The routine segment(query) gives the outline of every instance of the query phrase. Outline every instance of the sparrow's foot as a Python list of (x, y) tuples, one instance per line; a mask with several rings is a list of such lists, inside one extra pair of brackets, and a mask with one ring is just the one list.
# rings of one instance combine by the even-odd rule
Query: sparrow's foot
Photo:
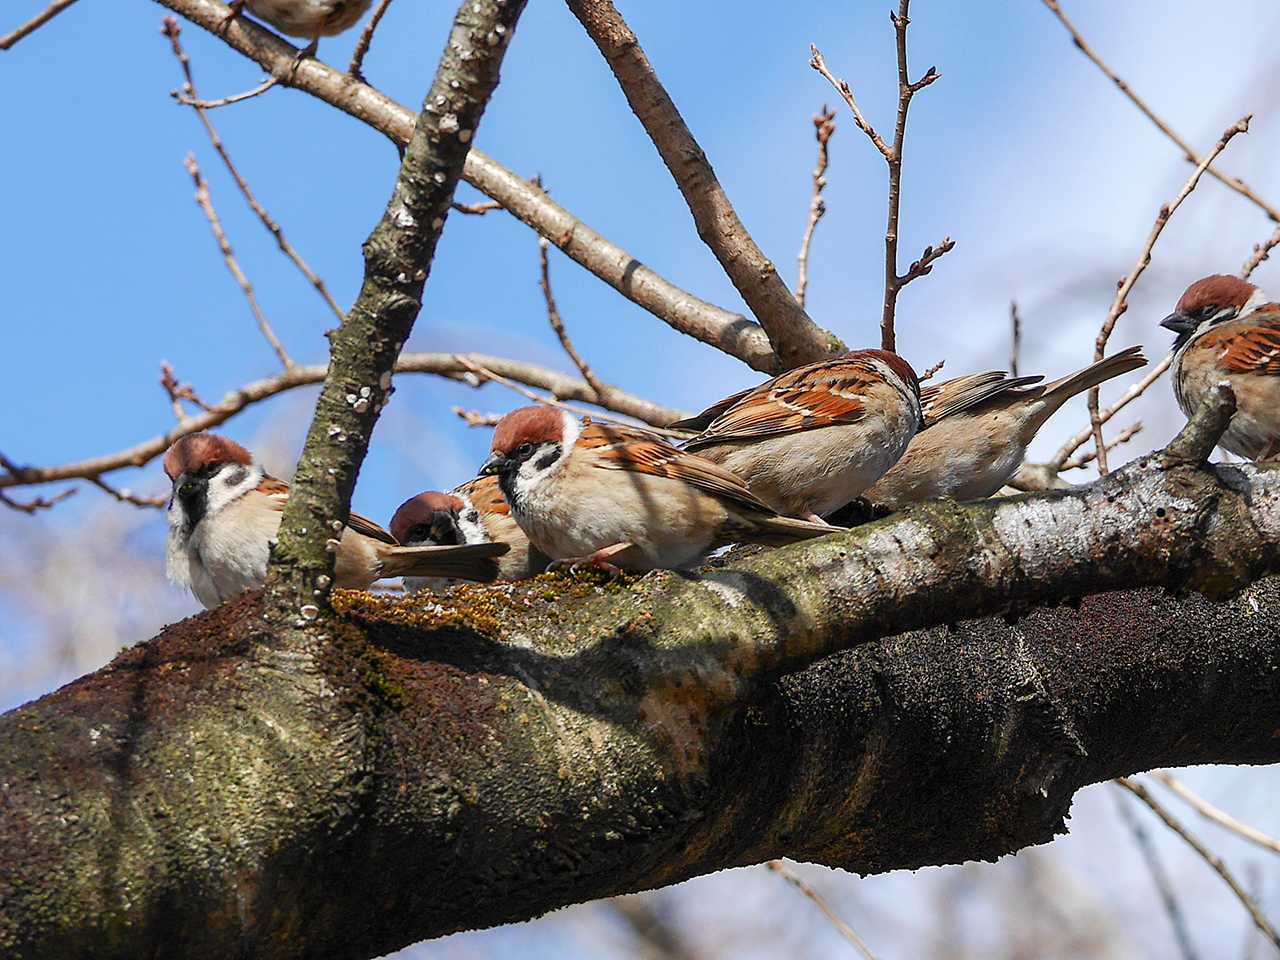
[(290, 83), (294, 80), (297, 71), (300, 66), (305, 60), (315, 58), (318, 50), (319, 37), (317, 36), (308, 45), (297, 52), (290, 68), (289, 77)]
[(611, 581), (617, 581), (622, 577), (624, 572), (622, 568), (610, 562), (611, 558), (631, 548), (633, 544), (624, 542), (600, 549), (587, 556), (564, 558), (554, 561), (548, 566), (548, 570), (553, 572), (566, 570), (575, 576), (585, 566), (607, 573)]
[(218, 25), (216, 32), (220, 35), (224, 33), (232, 21), (242, 15), (245, 2), (245, 0), (232, 0), (228, 5), (228, 12), (222, 19)]

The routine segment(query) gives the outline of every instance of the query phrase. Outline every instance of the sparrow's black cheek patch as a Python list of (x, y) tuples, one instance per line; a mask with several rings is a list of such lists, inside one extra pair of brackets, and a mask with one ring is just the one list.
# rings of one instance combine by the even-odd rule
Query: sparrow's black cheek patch
[(548, 448), (546, 452), (535, 461), (534, 466), (539, 471), (543, 471), (548, 469), (560, 458), (560, 444), (554, 444)]
[(247, 474), (247, 469), (242, 466), (237, 466), (228, 473), (228, 474), (223, 480), (224, 484), (229, 487), (234, 487), (244, 480)]

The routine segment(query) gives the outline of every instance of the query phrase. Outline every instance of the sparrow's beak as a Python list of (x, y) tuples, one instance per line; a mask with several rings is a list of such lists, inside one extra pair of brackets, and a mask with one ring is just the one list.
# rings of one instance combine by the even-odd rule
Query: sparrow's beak
[(480, 469), (480, 475), (496, 475), (500, 474), (508, 463), (507, 457), (495, 451), (489, 457), (482, 465)]
[(1194, 331), (1197, 325), (1193, 319), (1181, 313), (1175, 312), (1163, 319), (1159, 325), (1180, 335)]

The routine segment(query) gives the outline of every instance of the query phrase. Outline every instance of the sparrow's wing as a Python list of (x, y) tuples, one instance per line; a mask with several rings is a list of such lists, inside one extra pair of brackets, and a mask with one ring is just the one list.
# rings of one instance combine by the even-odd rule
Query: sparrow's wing
[(757, 439), (837, 424), (857, 422), (865, 416), (867, 391), (885, 378), (878, 367), (868, 359), (847, 357), (836, 361), (824, 361), (792, 370), (753, 390), (740, 395), (700, 434), (683, 445), (685, 449), (692, 450), (726, 441)]
[(694, 416), (668, 424), (671, 429), (695, 431), (703, 431), (715, 420), (737, 403), (754, 391), (762, 390), (772, 385), (773, 379), (759, 386), (747, 388), (725, 398)]
[(510, 509), (500, 489), (497, 477), (489, 475), (477, 478), (460, 485), (454, 492), (466, 496), (481, 514), (489, 513), (504, 516), (509, 515)]
[(596, 465), (602, 468), (621, 470), (679, 480), (748, 510), (773, 514), (773, 510), (751, 492), (744, 481), (731, 472), (708, 460), (674, 447), (662, 438), (638, 428), (612, 424), (590, 424), (583, 429), (577, 444), (594, 452)]
[(1280, 304), (1265, 304), (1239, 321), (1230, 321), (1212, 329), (1200, 338), (1201, 348), (1222, 350), (1218, 363), (1221, 368), (1231, 373), (1280, 376)]
[(922, 387), (921, 400), (926, 427), (945, 417), (953, 415), (1011, 390), (1043, 381), (1043, 376), (1011, 377), (1004, 371), (990, 371), (950, 379), (928, 387)]
[[(395, 538), (378, 524), (352, 511), (348, 516), (347, 527), (363, 535), (390, 545), (397, 545)], [(268, 475), (263, 478), (256, 489), (270, 498), (270, 504), (273, 509), (283, 511), (288, 499), (290, 489), (288, 483)]]
[(270, 498), (270, 505), (273, 510), (283, 511), (288, 500), (290, 488), (287, 482), (278, 479), (269, 475), (264, 475), (256, 490)]

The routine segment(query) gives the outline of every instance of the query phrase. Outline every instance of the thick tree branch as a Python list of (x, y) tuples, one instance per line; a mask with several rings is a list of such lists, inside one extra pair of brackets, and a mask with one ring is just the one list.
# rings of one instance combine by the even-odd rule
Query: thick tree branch
[[(763, 329), (745, 317), (702, 300), (664, 279), (622, 248), (597, 233), (538, 188), (474, 147), (466, 157), (462, 176), (615, 290), (680, 332), (711, 345), (763, 372), (778, 372), (778, 360)], [(220, 32), (227, 8), (214, 0), (157, 0), (157, 2), (224, 40), (232, 49), (253, 60), (281, 82), (322, 100), (379, 131), (401, 147), (409, 141), (415, 121), (413, 112), (371, 87), (312, 58), (296, 63), (297, 49), (246, 18), (237, 19)]]
[(603, 55), (631, 106), (664, 161), (688, 205), (699, 234), (756, 317), (786, 369), (826, 357), (844, 349), (838, 338), (816, 325), (788, 289), (773, 264), (758, 247), (735, 212), (708, 159), (662, 85), (636, 37), (610, 0), (565, 0)]
[[(1274, 718), (1280, 713), (1280, 578), (1256, 583), (1230, 602), (1167, 594), (1191, 588), (1219, 598), (1280, 567), (1280, 469), (1200, 465), (1158, 452), (1091, 485), (1062, 493), (967, 505), (932, 503), (877, 523), (694, 574), (655, 573), (606, 590), (555, 575), (512, 586), (462, 588), (440, 603), (341, 593), (343, 616), (311, 658), (276, 650), (253, 595), (172, 628), (99, 672), (0, 719), (0, 863), (0, 953), (132, 957), (152, 955), (365, 957), (456, 930), (526, 918), (565, 903), (664, 885), (716, 869), (788, 856), (866, 872), (993, 857), (1062, 833), (1072, 794), (1083, 785), (1170, 764), (1280, 761)], [(1124, 591), (1013, 619), (1031, 606), (1119, 588)]]

